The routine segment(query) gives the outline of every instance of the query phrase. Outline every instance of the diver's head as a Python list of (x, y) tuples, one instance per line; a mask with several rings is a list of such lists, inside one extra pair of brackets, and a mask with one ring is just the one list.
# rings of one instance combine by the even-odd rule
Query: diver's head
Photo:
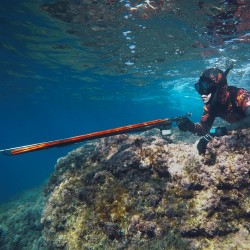
[(214, 103), (219, 101), (219, 103), (223, 103), (225, 98), (227, 87), (227, 79), (226, 77), (228, 73), (232, 67), (231, 66), (224, 72), (218, 68), (210, 68), (204, 71), (201, 75), (198, 82), (194, 85), (196, 90), (201, 96), (205, 104), (208, 104), (214, 102)]

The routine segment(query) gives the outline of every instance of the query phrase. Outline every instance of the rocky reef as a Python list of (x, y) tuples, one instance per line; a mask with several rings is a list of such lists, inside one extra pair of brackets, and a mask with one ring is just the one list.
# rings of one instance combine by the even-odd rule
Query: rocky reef
[(13, 199), (13, 200), (7, 202), (0, 205), (0, 250), (47, 250), (43, 240), (42, 231), (43, 226), (40, 222), (44, 205), (43, 186), (36, 188), (26, 191)]
[(250, 243), (250, 146), (250, 130), (243, 130), (232, 135), (214, 139), (208, 146), (206, 156), (199, 156), (193, 143), (197, 138), (190, 137), (184, 142), (178, 140), (182, 138), (177, 132), (167, 140), (152, 132), (139, 135), (120, 135), (88, 143), (78, 148), (59, 160), (44, 192), (47, 198), (41, 221), (43, 225), (43, 235), (48, 249), (216, 249), (249, 249)]

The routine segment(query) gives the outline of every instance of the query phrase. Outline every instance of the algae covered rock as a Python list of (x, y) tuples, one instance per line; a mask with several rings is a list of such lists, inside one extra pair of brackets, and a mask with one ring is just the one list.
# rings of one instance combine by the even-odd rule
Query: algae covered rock
[(42, 214), (42, 210), (44, 206), (44, 199), (42, 191), (42, 186), (25, 192), (15, 199), (6, 203), (0, 204), (0, 250), (47, 250), (47, 248), (44, 244), (42, 233), (42, 225), (40, 221)]
[(217, 249), (233, 249), (237, 245), (241, 249), (250, 244), (250, 202), (249, 198), (250, 190), (249, 169), (250, 165), (249, 144), (250, 132), (246, 130), (233, 135), (215, 139), (211, 144), (205, 157), (197, 154), (196, 147), (192, 144), (179, 142), (171, 143), (155, 134), (135, 135), (121, 135), (95, 141), (87, 144), (71, 152), (66, 156), (59, 159), (45, 191), (47, 199), (42, 218), (43, 232), (47, 248), (52, 249), (203, 249), (213, 246)]

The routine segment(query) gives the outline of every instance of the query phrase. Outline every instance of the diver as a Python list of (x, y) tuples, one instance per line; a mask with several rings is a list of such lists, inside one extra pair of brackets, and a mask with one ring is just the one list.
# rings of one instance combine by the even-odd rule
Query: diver
[[(201, 75), (198, 82), (194, 85), (196, 90), (200, 95), (204, 103), (204, 110), (200, 122), (194, 123), (188, 118), (186, 117), (181, 121), (178, 124), (179, 129), (184, 132), (189, 131), (199, 136), (204, 136), (198, 141), (197, 147), (199, 154), (205, 154), (207, 145), (214, 137), (217, 137), (227, 135), (229, 131), (234, 131), (234, 130), (250, 128), (250, 92), (245, 89), (227, 85), (227, 75), (232, 68), (232, 65), (224, 72), (217, 68), (210, 68), (204, 71)], [(213, 128), (211, 128), (216, 117), (219, 117), (229, 123), (229, 125)]]

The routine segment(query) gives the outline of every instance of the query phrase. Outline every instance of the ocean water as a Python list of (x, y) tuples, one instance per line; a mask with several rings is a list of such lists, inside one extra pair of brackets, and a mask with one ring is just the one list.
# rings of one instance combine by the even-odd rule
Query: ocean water
[[(111, 1), (70, 1), (38, 0), (32, 1), (2, 0), (0, 7), (0, 62), (1, 66), (0, 77), (0, 108), (1, 112), (0, 135), (0, 149), (7, 148), (68, 137), (150, 120), (179, 116), (191, 111), (193, 121), (198, 121), (202, 113), (202, 102), (193, 87), (203, 69), (210, 67), (219, 67), (224, 70), (231, 64), (235, 66), (228, 78), (230, 84), (250, 89), (249, 77), (250, 73), (249, 51), (250, 27), (250, 7), (248, 1), (196, 1), (192, 0), (138, 1), (121, 0)], [(3, 202), (30, 188), (38, 186), (47, 180), (58, 158), (63, 156), (78, 145), (52, 149), (15, 156), (0, 155), (0, 202)]]

